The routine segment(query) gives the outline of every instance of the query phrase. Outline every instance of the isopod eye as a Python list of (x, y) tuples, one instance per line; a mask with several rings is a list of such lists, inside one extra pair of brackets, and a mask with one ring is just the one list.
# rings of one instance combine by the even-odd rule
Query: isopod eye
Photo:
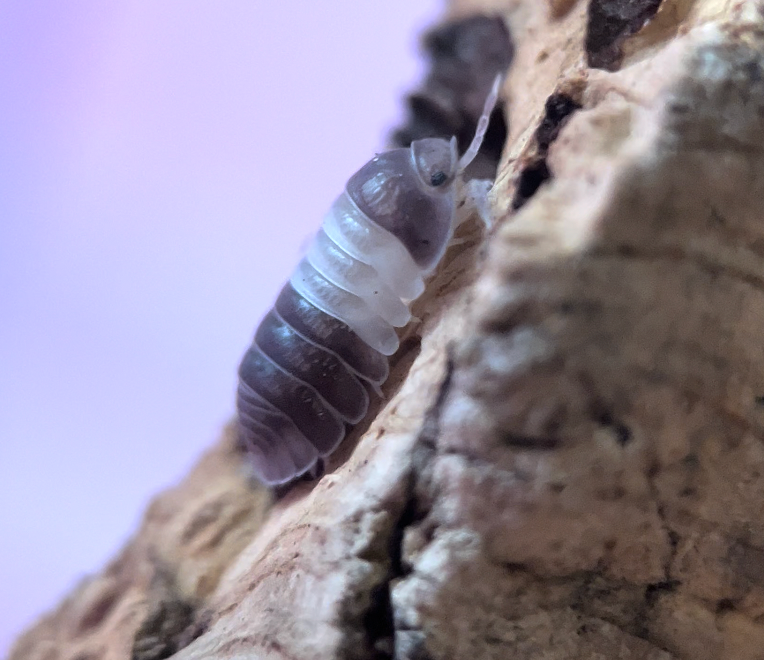
[(448, 176), (445, 172), (441, 171), (436, 171), (431, 177), (430, 183), (433, 187), (437, 187), (443, 184), (448, 180)]
[(455, 138), (452, 142), (438, 138), (425, 138), (411, 142), (412, 163), (421, 183), (427, 188), (439, 187), (444, 191), (455, 178), (458, 157)]

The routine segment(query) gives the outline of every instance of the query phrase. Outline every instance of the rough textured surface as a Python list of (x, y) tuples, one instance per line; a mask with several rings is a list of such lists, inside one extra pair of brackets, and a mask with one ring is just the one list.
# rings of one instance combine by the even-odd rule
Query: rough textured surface
[(142, 526), (121, 553), (98, 575), (84, 580), (67, 599), (18, 640), (10, 655), (12, 660), (95, 660), (99, 658), (151, 660), (168, 657), (203, 631), (211, 615), (204, 604), (217, 585), (223, 572), (261, 526), (272, 504), (271, 495), (264, 488), (251, 485), (241, 465), (230, 429), (226, 429), (219, 444), (204, 456), (182, 484), (156, 498), (148, 508)]
[[(587, 65), (588, 3), (581, 1), (453, 0), (450, 19), (486, 11), (507, 21), (517, 50), (506, 86), (509, 134), (492, 200), (497, 222), (483, 257), (476, 223), (468, 223), (415, 313), (421, 319), (397, 357), (383, 410), (351, 436), (320, 483), (299, 483), (275, 504), (261, 527), (268, 497), (246, 486), (228, 444), (212, 452), (181, 487), (159, 499), (125, 553), (19, 640), (13, 658), (163, 657), (181, 648), (176, 658), (340, 658), (483, 659), (756, 660), (764, 658), (764, 138), (764, 12), (757, 1), (663, 0), (649, 23), (618, 35), (619, 61), (605, 71)], [(523, 189), (542, 164), (546, 174)]]

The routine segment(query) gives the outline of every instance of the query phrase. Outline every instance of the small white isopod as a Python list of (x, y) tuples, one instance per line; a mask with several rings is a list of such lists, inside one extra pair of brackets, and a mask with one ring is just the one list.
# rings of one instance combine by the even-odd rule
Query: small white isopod
[(409, 303), (424, 293), (424, 278), (437, 267), (452, 239), (456, 222), (455, 182), (477, 155), (488, 127), (490, 115), (497, 101), (501, 77), (497, 77), (487, 98), (471, 145), (459, 160), (456, 139), (429, 138), (413, 141), (409, 147), (389, 150), (374, 157), (351, 176), (342, 194), (334, 201), (308, 251), (256, 330), (255, 336), (240, 365), (237, 398), (239, 436), (258, 477), (268, 485), (284, 484), (311, 470), (336, 449), (346, 435), (348, 427), (362, 421), (369, 407), (369, 397), (364, 381), (377, 391), (388, 377), (388, 358), (400, 346), (396, 330), (410, 322)]

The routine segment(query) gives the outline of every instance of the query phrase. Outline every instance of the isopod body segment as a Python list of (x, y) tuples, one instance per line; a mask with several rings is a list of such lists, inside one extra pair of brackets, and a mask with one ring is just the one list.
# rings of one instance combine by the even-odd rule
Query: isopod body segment
[(500, 79), (496, 79), (471, 145), (459, 160), (455, 139), (429, 138), (413, 142), (409, 148), (398, 148), (377, 155), (353, 174), (325, 217), (308, 250), (257, 329), (253, 341), (240, 363), (237, 397), (239, 435), (258, 477), (268, 485), (284, 484), (312, 469), (318, 461), (330, 455), (345, 437), (348, 428), (364, 419), (370, 404), (367, 386), (377, 391), (388, 377), (388, 358), (399, 346), (397, 331), (410, 321), (409, 303), (424, 292), (426, 278), (439, 264), (453, 235), (456, 215), (454, 183), (479, 149), (497, 98)]

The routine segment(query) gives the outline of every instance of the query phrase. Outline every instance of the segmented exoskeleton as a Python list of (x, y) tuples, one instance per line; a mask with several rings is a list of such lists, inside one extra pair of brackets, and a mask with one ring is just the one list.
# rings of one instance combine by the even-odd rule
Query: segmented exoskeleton
[(452, 239), (456, 216), (454, 183), (478, 152), (488, 126), (489, 117), (498, 97), (499, 77), (487, 99), (473, 141), (460, 160), (455, 139), (428, 138), (412, 142), (410, 148), (394, 149), (377, 155), (350, 178), (343, 193), (335, 200), (307, 253), (260, 324), (240, 366), (237, 399), (240, 439), (250, 454), (257, 476), (270, 486), (287, 482), (314, 468), (318, 461), (332, 453), (344, 438), (348, 427), (362, 421), (369, 407), (369, 395), (364, 382), (377, 392), (388, 376), (388, 358), (400, 345), (396, 330), (411, 321), (408, 304), (424, 292), (424, 278), (436, 268)]

